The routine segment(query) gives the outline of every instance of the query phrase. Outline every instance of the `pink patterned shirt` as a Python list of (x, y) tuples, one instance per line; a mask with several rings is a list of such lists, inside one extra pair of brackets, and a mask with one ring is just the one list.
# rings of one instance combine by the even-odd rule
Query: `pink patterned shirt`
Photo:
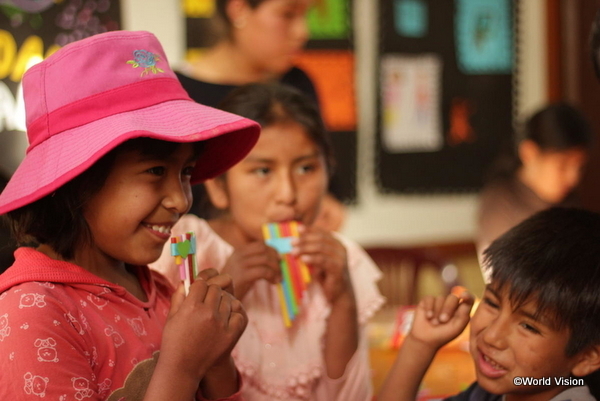
[[(106, 281), (76, 265), (52, 259), (31, 248), (19, 248), (15, 253), (16, 260), (13, 266), (0, 276), (0, 400), (31, 400), (44, 399), (60, 401), (94, 401), (99, 400), (122, 401), (141, 400), (153, 372), (162, 338), (162, 331), (169, 310), (172, 288), (165, 278), (145, 267), (138, 267), (138, 276), (148, 300), (144, 302), (136, 298), (122, 287)], [(239, 400), (239, 393), (229, 399)]]

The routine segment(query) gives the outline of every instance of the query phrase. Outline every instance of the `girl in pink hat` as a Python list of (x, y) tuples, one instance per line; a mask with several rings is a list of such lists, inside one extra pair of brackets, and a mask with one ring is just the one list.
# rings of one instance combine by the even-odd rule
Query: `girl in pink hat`
[(145, 32), (110, 32), (72, 43), (29, 70), (23, 78), (29, 142), (28, 153), (0, 196), (0, 214), (6, 214), (20, 247), (15, 253), (15, 262), (0, 278), (0, 399), (23, 400), (37, 397), (56, 400), (141, 400), (240, 399), (241, 380), (229, 354), (248, 322), (240, 302), (232, 296), (231, 279), (214, 271), (203, 272), (185, 296), (181, 286), (176, 291), (164, 278), (146, 267), (158, 258), (174, 224), (190, 208), (191, 185), (220, 174), (241, 159), (256, 142), (260, 127), (250, 120), (194, 103), (187, 95), (167, 63), (162, 47), (152, 34)]
[[(258, 121), (263, 127), (259, 141), (246, 158), (219, 177), (206, 182), (206, 188), (217, 213), (212, 219), (204, 220), (192, 215), (185, 215), (173, 229), (177, 234), (192, 230), (197, 233), (198, 263), (200, 268), (214, 268), (232, 275), (236, 297), (241, 300), (248, 314), (249, 325), (232, 353), (244, 380), (243, 396), (249, 400), (329, 401), (342, 400), (370, 400), (372, 396), (366, 329), (366, 323), (384, 302), (376, 283), (382, 275), (373, 262), (358, 245), (340, 235), (315, 227), (314, 222), (326, 193), (328, 178), (332, 170), (331, 148), (317, 107), (298, 91), (279, 84), (253, 84), (233, 91), (222, 105), (223, 109)], [(293, 245), (292, 253), (301, 258), (312, 270), (312, 282), (308, 285), (298, 314), (287, 328), (282, 316), (277, 284), (281, 281), (278, 253), (265, 244), (261, 228), (264, 223), (293, 221), (301, 222), (300, 237)], [(154, 267), (166, 273), (171, 280), (178, 281), (176, 270), (166, 248)]]

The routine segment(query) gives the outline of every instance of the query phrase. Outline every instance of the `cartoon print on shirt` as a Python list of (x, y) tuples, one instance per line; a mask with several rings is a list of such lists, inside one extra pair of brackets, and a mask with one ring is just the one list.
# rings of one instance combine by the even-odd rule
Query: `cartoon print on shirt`
[(4, 341), (3, 340), (10, 335), (11, 329), (9, 325), (8, 319), (8, 315), (6, 312), (4, 315), (0, 316), (0, 341)]
[(56, 287), (53, 283), (49, 282), (38, 282), (37, 284), (41, 286), (46, 288), (53, 289)]
[(101, 397), (106, 397), (109, 393), (112, 382), (110, 379), (106, 378), (106, 379), (98, 384), (98, 392)]
[(46, 339), (38, 339), (34, 342), (34, 346), (38, 348), (38, 361), (43, 362), (57, 362), (59, 361), (56, 348), (56, 341), (50, 337)]
[(72, 312), (68, 312), (68, 313), (64, 315), (66, 319), (71, 325), (80, 335), (84, 335), (85, 331), (82, 325), (71, 313)]
[(30, 293), (21, 295), (19, 308), (21, 309), (27, 307), (31, 307), (36, 306), (42, 308), (46, 306), (45, 295)]
[(135, 333), (138, 337), (142, 336), (146, 336), (147, 334), (142, 320), (141, 317), (131, 319), (127, 319), (128, 324), (131, 326)]
[(27, 372), (24, 376), (25, 383), (24, 388), (25, 393), (30, 394), (36, 395), (40, 397), (45, 397), (45, 393), (49, 379), (45, 377), (34, 375), (30, 372)]
[(95, 295), (89, 294), (87, 298), (91, 303), (101, 310), (109, 303), (108, 300), (99, 297)]
[(92, 368), (96, 366), (98, 357), (97, 349), (94, 345), (92, 348), (92, 355), (90, 360), (89, 356), (90, 356), (88, 352), (85, 353), (86, 356), (88, 356), (88, 358), (90, 365)]
[(108, 337), (112, 337), (113, 342), (116, 348), (117, 347), (121, 346), (124, 342), (124, 340), (122, 336), (116, 331), (115, 331), (113, 327), (109, 325), (104, 331), (105, 335)]
[(86, 298), (101, 311), (109, 302), (108, 300), (102, 297), (102, 295), (108, 294), (111, 292), (109, 288), (104, 288), (101, 292), (96, 295), (90, 294)]
[(93, 395), (93, 391), (89, 388), (90, 384), (88, 379), (81, 377), (71, 378), (72, 384), (73, 382), (73, 387), (76, 391), (74, 395), (76, 399), (80, 401), (85, 398), (89, 398)]

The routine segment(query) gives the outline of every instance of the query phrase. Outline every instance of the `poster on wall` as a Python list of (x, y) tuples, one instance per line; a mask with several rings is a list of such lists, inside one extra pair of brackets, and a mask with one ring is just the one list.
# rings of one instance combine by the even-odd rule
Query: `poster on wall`
[(99, 33), (119, 29), (121, 17), (119, 0), (0, 0), (0, 174), (5, 177), (12, 174), (22, 158), (27, 144), (25, 132), (25, 116), (21, 90), (22, 76), (27, 69), (67, 44)]
[(429, 22), (428, 21), (428, 16), (429, 12), (427, 3), (423, 0), (394, 0), (394, 26), (397, 34), (401, 36), (419, 38), (427, 35)]
[(442, 62), (440, 57), (435, 54), (414, 55), (392, 54), (387, 54), (382, 57), (381, 64), (382, 139), (383, 145), (388, 152), (392, 153), (422, 151), (438, 151), (443, 145), (443, 134), (441, 128), (441, 93), (440, 86), (441, 82)]
[(512, 70), (513, 56), (512, 42), (511, 5), (510, 0), (456, 0), (455, 30), (458, 64), (462, 71), (467, 74), (486, 74), (490, 73), (503, 74), (510, 74)]

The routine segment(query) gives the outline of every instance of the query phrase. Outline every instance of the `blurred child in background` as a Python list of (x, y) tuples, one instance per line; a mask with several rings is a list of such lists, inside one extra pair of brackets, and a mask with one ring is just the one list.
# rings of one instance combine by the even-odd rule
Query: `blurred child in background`
[[(576, 108), (564, 103), (558, 103), (546, 107), (536, 113), (524, 124), (524, 136), (517, 148), (517, 155), (509, 155), (507, 159), (501, 159), (505, 164), (498, 166), (498, 170), (481, 192), (476, 243), (479, 257), (490, 243), (509, 229), (535, 213), (555, 205), (578, 206), (573, 192), (579, 183), (593, 142), (593, 132), (586, 118)], [(489, 272), (484, 272), (484, 277), (488, 278)]]

